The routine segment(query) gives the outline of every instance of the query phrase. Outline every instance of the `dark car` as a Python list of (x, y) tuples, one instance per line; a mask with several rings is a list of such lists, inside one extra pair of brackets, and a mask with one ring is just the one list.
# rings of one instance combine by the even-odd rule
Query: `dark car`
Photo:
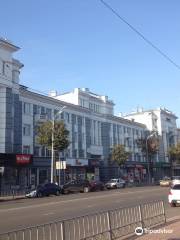
[(61, 189), (59, 186), (53, 183), (48, 183), (41, 185), (37, 186), (37, 188), (33, 190), (29, 191), (26, 193), (26, 197), (40, 197), (52, 195), (56, 195), (59, 196), (62, 190)]
[(105, 190), (105, 186), (103, 182), (96, 180), (91, 181), (89, 182), (90, 186), (90, 191), (94, 191), (101, 190), (99, 191)]
[(62, 191), (65, 195), (65, 193), (76, 192), (89, 192), (90, 190), (90, 185), (88, 180), (73, 180), (67, 183), (63, 186)]

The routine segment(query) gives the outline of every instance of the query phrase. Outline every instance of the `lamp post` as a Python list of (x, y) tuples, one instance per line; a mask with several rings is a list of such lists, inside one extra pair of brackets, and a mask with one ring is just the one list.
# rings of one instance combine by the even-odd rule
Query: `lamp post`
[(146, 155), (148, 166), (148, 179), (149, 185), (151, 183), (151, 179), (150, 166), (149, 156), (148, 145), (148, 140), (156, 134), (156, 132), (153, 133), (146, 137)]
[(54, 181), (54, 134), (55, 120), (57, 116), (58, 115), (62, 113), (66, 107), (67, 106), (63, 106), (56, 114), (52, 116), (52, 122), (51, 120), (52, 124), (52, 134), (51, 139), (52, 143), (51, 148), (51, 183), (55, 182)]

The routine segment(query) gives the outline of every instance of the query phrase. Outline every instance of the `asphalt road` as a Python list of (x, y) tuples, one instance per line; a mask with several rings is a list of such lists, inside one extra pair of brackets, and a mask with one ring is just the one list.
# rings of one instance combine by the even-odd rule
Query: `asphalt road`
[(121, 207), (136, 205), (141, 203), (150, 202), (157, 200), (164, 200), (165, 202), (166, 213), (168, 218), (180, 215), (180, 208), (171, 208), (168, 203), (167, 198), (168, 192), (168, 188), (162, 188), (158, 186), (153, 187), (138, 187), (113, 190), (98, 192), (84, 193), (64, 195), (58, 196), (47, 197), (39, 199), (38, 198), (32, 199), (24, 199), (4, 202), (0, 202), (0, 233), (17, 229), (29, 226), (40, 224), (59, 219), (65, 219), (99, 211)]

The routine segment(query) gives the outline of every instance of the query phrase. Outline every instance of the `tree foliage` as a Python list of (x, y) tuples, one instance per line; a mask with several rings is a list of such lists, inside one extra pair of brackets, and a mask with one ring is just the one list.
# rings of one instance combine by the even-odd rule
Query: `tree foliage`
[(155, 135), (153, 136), (148, 139), (145, 138), (137, 139), (136, 142), (139, 148), (141, 148), (141, 151), (145, 153), (148, 151), (149, 154), (155, 154), (159, 149), (160, 140), (158, 135)]
[(125, 163), (125, 162), (128, 158), (130, 153), (126, 151), (124, 145), (118, 144), (120, 145), (115, 145), (112, 151), (112, 155), (111, 159), (112, 161), (117, 163), (120, 166)]
[(171, 146), (169, 149), (169, 152), (170, 158), (174, 161), (178, 163), (180, 163), (180, 143), (176, 144), (178, 145)]
[[(63, 121), (59, 121), (54, 123), (54, 150), (62, 151), (68, 147), (70, 143), (68, 138), (69, 134), (69, 131), (67, 130)], [(52, 131), (53, 131), (52, 127), (52, 123), (51, 121), (47, 121), (39, 126), (38, 129), (38, 136), (37, 140), (39, 144), (45, 146), (49, 149), (51, 149), (52, 143)]]

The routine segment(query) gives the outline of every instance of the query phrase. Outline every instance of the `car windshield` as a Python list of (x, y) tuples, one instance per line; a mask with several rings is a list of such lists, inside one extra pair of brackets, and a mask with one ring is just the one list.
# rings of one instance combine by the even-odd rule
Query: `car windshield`
[(111, 179), (109, 182), (113, 183), (117, 182), (117, 179)]

